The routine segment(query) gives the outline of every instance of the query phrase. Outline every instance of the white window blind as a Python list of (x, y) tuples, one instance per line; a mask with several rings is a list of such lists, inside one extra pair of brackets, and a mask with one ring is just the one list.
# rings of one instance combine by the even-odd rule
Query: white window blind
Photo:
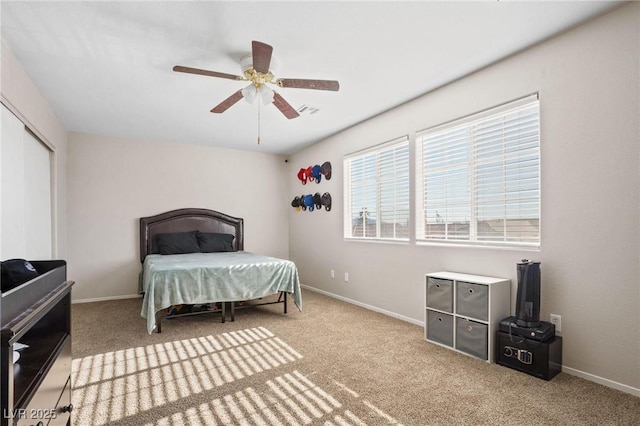
[(392, 240), (409, 241), (409, 204), (410, 196), (409, 173), (409, 146), (408, 137), (402, 137), (369, 150), (346, 156), (344, 161), (345, 179), (345, 203), (344, 234), (345, 238)]
[(417, 133), (416, 150), (417, 165), (416, 240), (426, 242), (449, 242), (469, 244), (540, 247), (540, 143), (539, 102), (536, 94), (460, 120)]

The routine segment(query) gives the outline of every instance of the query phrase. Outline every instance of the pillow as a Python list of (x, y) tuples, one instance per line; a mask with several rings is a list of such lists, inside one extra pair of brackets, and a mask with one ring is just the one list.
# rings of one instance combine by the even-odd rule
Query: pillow
[(195, 253), (200, 252), (200, 249), (196, 235), (198, 231), (192, 231), (190, 232), (169, 233), (157, 234), (156, 237), (156, 246), (159, 253), (163, 255), (180, 254)]
[(1, 291), (4, 292), (9, 290), (37, 277), (39, 274), (33, 265), (28, 261), (24, 259), (12, 259), (1, 262)]
[(227, 252), (234, 251), (232, 244), (235, 237), (231, 234), (198, 232), (197, 237), (201, 252), (205, 253), (220, 252)]

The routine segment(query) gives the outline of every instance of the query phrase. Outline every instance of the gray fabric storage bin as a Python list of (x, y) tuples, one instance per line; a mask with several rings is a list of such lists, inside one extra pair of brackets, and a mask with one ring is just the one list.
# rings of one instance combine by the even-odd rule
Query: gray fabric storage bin
[(484, 321), (488, 321), (488, 300), (489, 286), (480, 284), (476, 284), (458, 281), (456, 284), (456, 314), (477, 319)]
[(453, 316), (439, 312), (427, 310), (427, 339), (452, 347), (453, 347)]
[(456, 349), (479, 358), (486, 360), (488, 359), (488, 325), (457, 317), (456, 320)]
[(427, 284), (427, 307), (447, 312), (453, 312), (453, 280), (440, 279), (431, 277), (428, 277)]

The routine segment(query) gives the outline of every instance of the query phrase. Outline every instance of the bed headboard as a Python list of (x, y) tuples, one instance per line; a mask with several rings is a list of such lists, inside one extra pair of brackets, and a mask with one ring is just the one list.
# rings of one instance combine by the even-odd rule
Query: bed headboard
[(143, 263), (147, 254), (158, 253), (155, 243), (155, 235), (163, 233), (168, 233), (194, 231), (225, 233), (234, 235), (233, 250), (244, 250), (243, 219), (230, 216), (213, 210), (193, 208), (184, 208), (163, 213), (153, 216), (140, 218), (140, 259)]

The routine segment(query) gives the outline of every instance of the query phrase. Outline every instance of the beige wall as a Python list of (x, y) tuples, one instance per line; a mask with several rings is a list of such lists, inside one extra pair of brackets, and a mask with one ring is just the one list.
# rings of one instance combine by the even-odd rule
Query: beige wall
[(2, 103), (12, 112), (53, 151), (52, 171), (53, 177), (52, 197), (53, 201), (53, 258), (66, 259), (67, 247), (66, 213), (67, 185), (66, 155), (67, 143), (66, 129), (53, 110), (30, 79), (24, 69), (10, 49), (2, 41), (1, 46), (1, 70), (0, 91)]
[[(290, 258), (297, 263), (303, 284), (416, 323), (424, 322), (424, 273), (445, 270), (511, 278), (513, 300), (516, 292), (516, 263), (524, 257), (542, 262), (542, 319), (548, 320), (550, 312), (562, 315), (563, 370), (640, 395), (640, 340), (637, 329), (640, 324), (640, 113), (639, 104), (640, 4), (634, 3), (446, 86), (317, 144), (291, 157), (289, 177), (289, 198), (304, 193), (331, 192), (334, 202), (333, 212), (296, 212), (290, 207)], [(345, 154), (407, 134), (414, 140), (415, 131), (454, 119), (539, 90), (541, 105), (542, 204), (542, 246), (539, 252), (473, 248), (346, 242), (342, 235), (343, 210), (342, 161)], [(299, 168), (329, 160), (335, 167), (332, 181), (303, 186), (295, 177)], [(350, 275), (348, 284), (343, 281), (344, 271)], [(336, 279), (330, 279), (330, 269), (336, 270)]]
[[(200, 147), (76, 134), (66, 135), (64, 127), (11, 52), (2, 44), (1, 99), (54, 149), (56, 255), (69, 261), (69, 277), (77, 281), (74, 299), (110, 298), (135, 294), (138, 270), (138, 218), (178, 207), (207, 207), (246, 218), (246, 249), (291, 259), (297, 262), (304, 284), (416, 323), (423, 322), (424, 274), (438, 269), (508, 277), (515, 283), (515, 263), (526, 256), (543, 262), (542, 315), (546, 318), (552, 312), (563, 316), (564, 370), (640, 395), (640, 341), (636, 331), (640, 323), (640, 204), (639, 95), (640, 5), (634, 3), (351, 129), (292, 156), (287, 167), (279, 157)], [(345, 242), (342, 237), (342, 155), (408, 133), (413, 141), (413, 132), (535, 91), (541, 93), (543, 178), (542, 247), (540, 252)], [(295, 212), (288, 204), (295, 195), (330, 191), (334, 200), (333, 212)], [(335, 166), (331, 181), (302, 186), (295, 177), (297, 169), (328, 160)], [(350, 272), (349, 284), (342, 281), (343, 272)], [(331, 280), (328, 270), (335, 269), (337, 278)], [(67, 147), (69, 175), (67, 186)]]
[(139, 218), (179, 208), (207, 208), (245, 219), (245, 250), (284, 258), (288, 257), (288, 208), (286, 177), (286, 165), (283, 158), (273, 155), (211, 148), (193, 145), (144, 141), (103, 136), (70, 133), (68, 149), (69, 190), (68, 211), (69, 233), (69, 274), (77, 281), (73, 296), (75, 300), (90, 300), (136, 295), (138, 274), (141, 269), (139, 258)]

